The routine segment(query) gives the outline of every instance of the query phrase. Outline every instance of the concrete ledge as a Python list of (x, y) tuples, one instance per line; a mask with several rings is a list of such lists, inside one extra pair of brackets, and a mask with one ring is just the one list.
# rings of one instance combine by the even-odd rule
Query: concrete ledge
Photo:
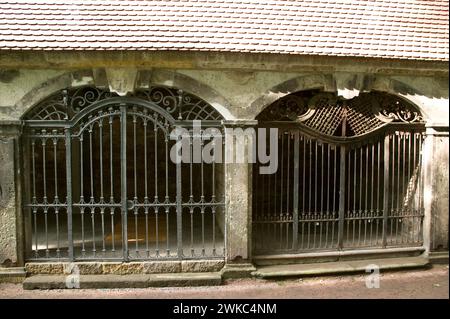
[(448, 264), (449, 262), (449, 252), (447, 251), (443, 252), (430, 252), (429, 257), (430, 262), (433, 264)]
[(332, 262), (356, 260), (369, 259), (395, 258), (406, 257), (417, 257), (425, 251), (424, 247), (402, 247), (398, 248), (368, 249), (333, 251), (314, 252), (297, 254), (287, 254), (269, 255), (253, 256), (253, 262), (257, 265), (262, 266), (288, 264), (304, 264), (317, 263)]
[[(79, 289), (97, 289), (130, 288), (165, 287), (203, 286), (211, 286), (220, 285), (222, 282), (221, 274), (218, 272), (208, 273), (187, 273), (165, 274), (135, 275), (79, 275)], [(62, 275), (35, 275), (25, 279), (23, 283), (23, 288), (28, 290), (35, 289), (64, 289), (74, 287), (73, 283), (68, 285), (66, 283), (69, 277)]]
[(424, 267), (429, 264), (429, 260), (422, 257), (408, 257), (404, 258), (393, 258), (347, 261), (323, 263), (301, 264), (275, 265), (258, 267), (256, 271), (251, 274), (261, 279), (262, 278), (291, 277), (336, 274), (350, 273), (365, 272), (368, 265), (377, 265), (380, 270), (388, 270), (414, 268)]
[(23, 282), (26, 277), (26, 273), (24, 268), (22, 267), (14, 267), (6, 268), (0, 267), (0, 283), (7, 283), (5, 282), (12, 283), (19, 283)]

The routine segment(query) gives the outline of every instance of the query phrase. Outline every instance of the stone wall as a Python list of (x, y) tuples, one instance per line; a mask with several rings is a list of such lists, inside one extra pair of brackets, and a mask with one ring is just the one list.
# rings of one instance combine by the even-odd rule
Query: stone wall
[(429, 210), (431, 217), (430, 242), (431, 251), (437, 251), (448, 250), (449, 238), (448, 234), (449, 230), (449, 142), (448, 128), (440, 128), (428, 129), (429, 133), (426, 139), (430, 139), (430, 150), (432, 154), (432, 163), (429, 168), (429, 185), (425, 185), (425, 193), (432, 198), (429, 201), (429, 206), (424, 208)]
[[(70, 65), (71, 69), (63, 69), (61, 60), (55, 69), (44, 68), (36, 60), (35, 69), (18, 68), (8, 67), (4, 59), (0, 72), (0, 263), (9, 259), (13, 264), (22, 253), (20, 249), (21, 231), (17, 220), (21, 214), (16, 202), (20, 195), (15, 192), (19, 188), (15, 174), (18, 168), (14, 156), (18, 141), (16, 136), (1, 133), (8, 123), (17, 123), (29, 108), (43, 98), (60, 89), (88, 84), (120, 90), (142, 88), (152, 85), (165, 85), (180, 88), (198, 96), (215, 107), (229, 121), (253, 120), (260, 111), (280, 97), (297, 91), (317, 88), (342, 94), (377, 90), (399, 95), (420, 107), (428, 125), (439, 125), (448, 131), (449, 121), (448, 88), (448, 71), (434, 66), (402, 63), (402, 68), (378, 62), (365, 65), (339, 62), (334, 66), (323, 60), (321, 65), (313, 66), (314, 60), (308, 67), (298, 64), (289, 66), (281, 56), (279, 62), (260, 60), (245, 64), (245, 59), (227, 68), (219, 62), (205, 61), (201, 66), (190, 64), (174, 64), (163, 69), (154, 66), (146, 68), (136, 63), (119, 63), (123, 68), (116, 72), (105, 62), (93, 67), (86, 58), (83, 65)], [(238, 258), (247, 259), (251, 257), (251, 169), (246, 165), (231, 165), (220, 167), (218, 174), (225, 170), (225, 186), (217, 192), (227, 191), (227, 254), (229, 261)], [(433, 177), (434, 185), (431, 190), (433, 196), (430, 204), (431, 220), (431, 247), (448, 249), (448, 134), (434, 138)], [(128, 74), (126, 84), (120, 74)], [(225, 225), (219, 225), (224, 232)]]
[(17, 144), (17, 140), (16, 136), (12, 135), (9, 128), (0, 127), (0, 266), (14, 266), (20, 259), (19, 253), (18, 232), (17, 225), (20, 214), (16, 208), (17, 204), (16, 198), (15, 149)]

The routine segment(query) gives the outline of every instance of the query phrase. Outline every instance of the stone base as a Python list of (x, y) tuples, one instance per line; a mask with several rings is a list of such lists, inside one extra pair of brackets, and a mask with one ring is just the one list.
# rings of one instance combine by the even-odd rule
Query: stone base
[(442, 252), (430, 252), (429, 257), (430, 262), (433, 264), (448, 264), (449, 262), (449, 253), (448, 251), (444, 251)]
[(4, 268), (0, 267), (0, 283), (19, 283), (23, 282), (26, 277), (26, 272), (24, 268), (22, 267), (18, 267)]
[(252, 275), (258, 278), (270, 279), (271, 278), (294, 277), (312, 276), (329, 275), (351, 273), (366, 273), (367, 267), (373, 265), (377, 266), (380, 271), (396, 270), (425, 267), (429, 265), (429, 259), (422, 257), (407, 257), (403, 258), (389, 258), (381, 259), (359, 260), (323, 263), (301, 264), (293, 264), (281, 265), (263, 266), (259, 267)]
[(242, 264), (226, 264), (224, 268), (223, 268), (221, 272), (224, 279), (229, 279), (242, 278), (251, 277), (252, 272), (256, 271), (256, 269), (253, 265), (253, 264), (248, 263), (244, 263)]
[(156, 261), (134, 262), (76, 262), (72, 263), (66, 262), (32, 262), (25, 265), (27, 275), (61, 275), (74, 273), (74, 266), (76, 266), (80, 275), (120, 275), (143, 274), (183, 273), (219, 272), (225, 265), (224, 260), (186, 260), (178, 261)]
[(28, 290), (35, 289), (104, 289), (127, 288), (169, 287), (202, 286), (209, 286), (220, 285), (222, 281), (221, 276), (219, 272), (210, 273), (178, 273), (174, 274), (128, 275), (81, 275), (74, 280), (72, 276), (56, 275), (37, 275), (26, 278), (23, 284), (23, 288)]

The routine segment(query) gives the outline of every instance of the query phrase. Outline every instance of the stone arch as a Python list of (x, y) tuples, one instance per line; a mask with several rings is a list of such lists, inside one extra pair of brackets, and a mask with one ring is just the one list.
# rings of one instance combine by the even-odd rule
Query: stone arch
[(150, 73), (148, 77), (150, 85), (156, 85), (167, 86), (181, 89), (193, 94), (209, 104), (213, 107), (222, 115), (225, 120), (231, 120), (235, 118), (229, 111), (231, 106), (230, 102), (218, 92), (209, 86), (193, 78), (175, 71), (167, 70), (154, 70), (152, 71), (147, 71)]
[(249, 107), (248, 111), (252, 118), (253, 119), (263, 110), (272, 103), (281, 98), (292, 93), (304, 90), (317, 89), (321, 89), (325, 91), (334, 91), (334, 81), (332, 75), (317, 75), (305, 75), (298, 77), (296, 77), (281, 83), (271, 88), (253, 102)]
[[(253, 119), (259, 114), (268, 106), (277, 100), (292, 93), (306, 90), (319, 89), (325, 92), (336, 92), (338, 86), (336, 82), (336, 75), (328, 74), (312, 74), (293, 78), (277, 85), (268, 90), (251, 104), (248, 110), (249, 114), (251, 114)], [(426, 121), (429, 119), (421, 97), (430, 95), (401, 80), (382, 76), (366, 75), (362, 76), (354, 75), (361, 81), (357, 81), (352, 88), (364, 92), (368, 92), (373, 90), (392, 94), (397, 96), (416, 106), (420, 111)]]
[(40, 101), (60, 90), (71, 87), (76, 87), (94, 83), (92, 73), (90, 70), (79, 70), (81, 71), (68, 72), (50, 79), (35, 87), (23, 96), (14, 106), (14, 112), (17, 117), (21, 118), (35, 105)]
[[(424, 92), (403, 81), (397, 79), (378, 77), (379, 81), (378, 81), (381, 85), (380, 87), (374, 86), (373, 89), (395, 95), (403, 99), (417, 107), (421, 113), (426, 123), (430, 118), (424, 106), (423, 102), (424, 101), (420, 98), (428, 95)], [(382, 85), (383, 81), (387, 85)]]
[[(202, 100), (209, 104), (221, 114), (225, 120), (230, 120), (235, 118), (230, 112), (230, 103), (222, 96), (212, 88), (188, 76), (173, 71), (161, 70), (146, 71), (145, 69), (138, 71), (137, 80), (142, 82), (136, 84), (135, 89), (147, 87), (151, 85), (158, 85), (181, 89), (196, 96)], [(35, 87), (23, 96), (14, 106), (14, 115), (20, 119), (36, 104), (47, 97), (65, 88), (73, 88), (88, 85), (100, 87), (104, 87), (106, 83), (96, 83), (92, 70), (80, 70), (72, 72), (68, 72), (50, 79)]]

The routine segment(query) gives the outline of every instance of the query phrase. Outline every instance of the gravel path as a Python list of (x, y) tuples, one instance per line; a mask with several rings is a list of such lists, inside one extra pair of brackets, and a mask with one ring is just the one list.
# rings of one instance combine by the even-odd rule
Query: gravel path
[(0, 298), (49, 298), (53, 299), (62, 298), (167, 298), (171, 299), (210, 298), (281, 298), (285, 299), (292, 298), (444, 298), (449, 299), (449, 265), (437, 265), (430, 269), (420, 270), (413, 270), (381, 274), (380, 288), (367, 289), (365, 282), (367, 275), (337, 276), (282, 280), (278, 281), (268, 281), (256, 279), (245, 279), (229, 281), (222, 286), (206, 287), (160, 288), (134, 289), (60, 290), (51, 290), (29, 291), (23, 290), (21, 284), (0, 284)]

